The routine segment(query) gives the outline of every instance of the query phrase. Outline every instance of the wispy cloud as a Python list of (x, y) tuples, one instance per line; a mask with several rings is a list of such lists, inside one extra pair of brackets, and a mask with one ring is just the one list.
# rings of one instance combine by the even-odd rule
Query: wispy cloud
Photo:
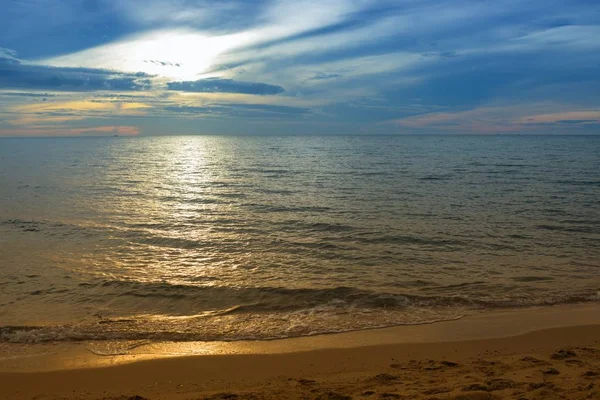
[[(19, 50), (28, 61), (18, 59), (16, 52), (0, 48), (0, 112), (4, 121), (29, 121), (38, 125), (67, 122), (67, 118), (85, 118), (99, 124), (132, 125), (131, 121), (159, 121), (170, 132), (189, 132), (203, 117), (211, 122), (201, 125), (211, 132), (230, 131), (230, 127), (243, 131), (245, 121), (271, 121), (273, 131), (277, 126), (313, 132), (318, 125), (337, 132), (357, 131), (472, 132), (487, 133), (539, 131), (594, 132), (600, 87), (597, 71), (600, 60), (600, 19), (595, 2), (554, 0), (530, 2), (503, 0), (492, 2), (468, 0), (333, 0), (325, 2), (314, 0), (130, 0), (61, 1), (49, 18), (43, 11), (49, 0), (18, 1), (0, 20), (1, 45)], [(36, 111), (16, 107), (41, 102), (43, 93), (59, 96), (53, 103), (79, 102), (81, 106), (56, 109), (37, 107)], [(35, 28), (19, 27), (7, 19), (34, 21)], [(144, 128), (152, 132), (155, 124), (148, 122)], [(137, 109), (125, 103), (147, 105)]]
[(16, 51), (9, 49), (0, 47), (0, 65), (5, 64), (19, 63), (19, 61), (16, 56)]
[(184, 114), (190, 116), (216, 116), (239, 117), (256, 117), (265, 118), (297, 116), (305, 115), (309, 113), (310, 109), (299, 107), (265, 104), (246, 104), (242, 103), (238, 104), (232, 103), (227, 104), (210, 104), (203, 106), (165, 106), (164, 110), (175, 113)]
[(187, 0), (130, 0), (126, 1), (114, 0), (107, 0), (108, 5), (130, 22), (143, 27), (169, 26), (176, 25), (202, 26), (206, 29), (211, 28), (219, 30), (236, 27), (239, 29), (239, 25), (250, 18), (256, 11), (261, 9), (263, 1), (255, 0), (250, 8), (245, 0), (197, 0), (193, 1)]
[(81, 101), (53, 102), (47, 102), (14, 106), (12, 110), (19, 113), (50, 112), (91, 112), (101, 110), (99, 111), (124, 112), (134, 112), (137, 110), (149, 108), (152, 106), (138, 102), (129, 102), (117, 103), (87, 100), (83, 100)]
[(274, 95), (282, 93), (286, 90), (278, 85), (273, 85), (264, 83), (254, 82), (237, 81), (230, 79), (210, 78), (196, 81), (184, 81), (168, 82), (167, 86), (169, 90), (188, 92), (207, 93), (236, 93), (262, 95)]
[(12, 97), (10, 96), (19, 97), (43, 98), (53, 97), (56, 95), (54, 94), (49, 93), (27, 92), (13, 92), (3, 91), (5, 92), (0, 92), (0, 96), (7, 96)]
[(5, 114), (7, 124), (14, 129), (35, 129), (43, 127), (47, 128), (52, 125), (59, 126), (65, 126), (61, 124), (84, 120), (91, 118), (120, 118), (146, 115), (146, 111), (152, 107), (148, 104), (136, 102), (122, 102), (114, 103), (109, 101), (79, 100), (73, 100), (69, 101), (55, 101), (28, 103), (7, 106)]
[(542, 48), (547, 48), (560, 47), (567, 50), (591, 50), (600, 48), (600, 26), (590, 25), (584, 25), (574, 26), (570, 25), (568, 26), (561, 26), (533, 32), (515, 39), (515, 42), (526, 43), (529, 47)]
[(600, 110), (588, 110), (584, 111), (577, 111), (559, 112), (544, 114), (532, 115), (520, 118), (518, 122), (524, 124), (542, 124), (565, 123), (590, 124), (588, 123), (600, 124)]
[(190, 80), (197, 78), (199, 74), (206, 72), (215, 61), (219, 55), (237, 46), (243, 45), (248, 39), (244, 33), (239, 33), (215, 36), (199, 31), (180, 27), (133, 34), (117, 41), (93, 47), (70, 54), (43, 59), (38, 63), (60, 67), (75, 66), (91, 68), (95, 67), (130, 72), (142, 71), (154, 75), (160, 75), (169, 79)]
[(114, 135), (125, 136), (135, 136), (140, 134), (139, 128), (135, 126), (123, 126), (117, 125), (115, 126), (103, 126), (76, 128), (66, 128), (49, 126), (45, 127), (18, 129), (8, 129), (0, 128), (0, 136), (10, 137), (11, 136), (56, 136), (60, 137), (73, 136), (110, 136)]
[(542, 103), (538, 104), (521, 104), (517, 105), (480, 107), (466, 111), (430, 113), (389, 121), (393, 124), (401, 128), (417, 129), (423, 131), (446, 131), (468, 133), (504, 133), (519, 132), (524, 133), (534, 131), (553, 133), (547, 129), (550, 127), (560, 128), (557, 124), (579, 125), (594, 124), (600, 124), (600, 110), (580, 110), (539, 113), (543, 110), (553, 110), (570, 108), (568, 105)]

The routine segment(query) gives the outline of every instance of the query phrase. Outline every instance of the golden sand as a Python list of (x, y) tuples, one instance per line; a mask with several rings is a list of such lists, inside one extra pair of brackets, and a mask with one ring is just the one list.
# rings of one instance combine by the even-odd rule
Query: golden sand
[[(3, 358), (0, 366), (0, 399), (151, 399), (414, 399), (600, 399), (600, 307), (595, 305), (548, 308), (487, 314), (448, 323), (410, 327), (402, 327), (272, 342), (216, 344), (174, 344), (150, 345), (153, 355), (141, 345), (125, 356), (100, 357), (82, 349), (89, 344), (73, 345), (69, 353), (63, 345), (44, 344), (57, 350), (54, 354), (40, 357)], [(175, 352), (187, 349), (189, 355), (195, 345), (203, 355), (172, 357)]]

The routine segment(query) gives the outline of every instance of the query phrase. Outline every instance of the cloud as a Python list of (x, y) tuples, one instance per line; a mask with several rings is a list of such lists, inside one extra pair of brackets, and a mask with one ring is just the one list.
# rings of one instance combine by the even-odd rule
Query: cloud
[[(288, 42), (329, 27), (344, 23), (346, 19), (371, 5), (376, 4), (376, 0), (331, 0), (326, 4), (312, 0), (301, 0), (297, 1), (279, 0), (252, 2), (235, 1), (231, 8), (220, 6), (224, 2), (204, 1), (177, 1), (171, 2), (154, 0), (148, 5), (138, 1), (126, 2), (128, 11), (125, 16), (143, 20), (154, 21), (152, 31), (145, 30), (100, 45), (54, 57), (45, 58), (42, 62), (55, 66), (79, 66), (112, 68), (123, 71), (143, 71), (179, 80), (190, 81), (218, 65), (248, 63), (257, 58), (263, 60), (272, 56), (277, 57), (284, 55), (289, 48), (292, 55), (318, 50), (324, 52), (341, 45), (353, 47), (365, 42), (373, 42), (396, 26), (394, 18), (387, 17), (383, 26), (349, 35), (345, 33), (337, 37), (335, 41), (330, 37), (315, 37), (300, 50)], [(203, 23), (204, 17), (195, 23), (171, 23), (173, 14), (206, 15), (206, 20), (216, 19), (230, 19), (235, 13), (245, 16), (227, 31), (215, 33), (211, 26)], [(267, 46), (278, 43), (282, 44), (273, 49), (259, 50), (256, 46)], [(155, 12), (165, 8), (174, 12)], [(222, 10), (227, 11), (226, 18), (222, 18)], [(374, 36), (367, 41), (369, 35)]]
[(288, 106), (267, 104), (229, 103), (231, 104), (211, 104), (203, 106), (166, 106), (163, 109), (169, 112), (192, 115), (226, 115), (234, 117), (270, 117), (293, 116), (299, 116), (307, 114), (312, 111), (308, 108)]
[(310, 112), (310, 110), (306, 108), (287, 106), (280, 105), (260, 104), (229, 104), (228, 106), (234, 109), (250, 111), (251, 112), (258, 112), (274, 114), (302, 115)]
[(9, 128), (7, 129), (0, 128), (0, 137), (25, 136), (54, 136), (58, 137), (73, 136), (111, 136), (115, 135), (124, 136), (138, 136), (141, 132), (138, 127), (134, 126), (110, 125), (112, 126), (83, 127), (79, 128), (53, 127), (30, 128), (20, 129)]
[(563, 47), (568, 50), (591, 50), (595, 48), (600, 48), (600, 26), (583, 26), (563, 26), (555, 27), (540, 31), (533, 32), (517, 39), (516, 42), (522, 42), (534, 47), (541, 48)]
[(167, 106), (162, 109), (169, 112), (185, 114), (207, 114), (212, 113), (216, 111), (222, 110), (225, 108), (218, 106)]
[(94, 97), (97, 98), (115, 100), (126, 101), (144, 99), (148, 99), (152, 98), (152, 96), (146, 95), (139, 95), (137, 94), (133, 95), (129, 94), (113, 93), (103, 93), (99, 94), (95, 94)]
[(105, 111), (113, 113), (135, 113), (140, 110), (152, 107), (142, 102), (130, 102), (116, 103), (91, 100), (76, 100), (74, 101), (66, 101), (37, 103), (13, 106), (12, 111), (19, 113), (38, 113), (61, 112), (86, 112)]
[(53, 97), (57, 96), (55, 94), (47, 93), (25, 92), (0, 92), (0, 96), (6, 96), (23, 97), (28, 98), (26, 97), (35, 98), (44, 98)]
[(156, 27), (157, 25), (170, 26), (174, 25), (179, 26), (184, 25), (201, 26), (205, 28), (224, 29), (242, 24), (252, 20), (251, 16), (255, 13), (260, 11), (262, 7), (261, 1), (254, 0), (251, 6), (244, 0), (151, 0), (106, 0), (115, 7), (115, 10), (129, 21), (144, 27), (149, 26)]
[(74, 113), (64, 112), (52, 112), (39, 115), (23, 114), (19, 114), (7, 121), (8, 125), (12, 128), (22, 130), (38, 129), (41, 127), (45, 127), (56, 126), (56, 124), (69, 123), (86, 119), (86, 117)]
[(199, 74), (209, 69), (219, 55), (237, 46), (244, 44), (248, 36), (242, 33), (217, 36), (212, 36), (204, 32), (194, 30), (184, 27), (169, 29), (163, 29), (133, 34), (116, 41), (89, 48), (73, 53), (40, 60), (41, 63), (58, 67), (77, 66), (110, 69), (129, 72), (143, 71), (149, 74), (180, 80), (190, 80), (197, 79)]
[(148, 0), (141, 2), (133, 0), (125, 1), (120, 1), (116, 0), (114, 2), (117, 9), (123, 12), (123, 15), (133, 22), (140, 24), (157, 24), (203, 22), (207, 20), (211, 15), (210, 9), (208, 9), (202, 5), (198, 5), (182, 0), (160, 1), (162, 0)]
[(135, 136), (140, 134), (139, 128), (135, 126), (98, 126), (100, 127), (82, 128), (78, 128), (70, 129), (68, 133), (79, 135), (103, 135), (108, 134), (124, 136)]
[(555, 123), (568, 124), (577, 124), (600, 123), (600, 110), (588, 110), (584, 111), (577, 111), (559, 112), (544, 114), (533, 115), (520, 118), (518, 122), (524, 124), (551, 124)]
[(341, 73), (331, 73), (317, 72), (312, 76), (307, 78), (306, 80), (312, 80), (317, 81), (328, 80), (333, 79), (340, 78), (344, 75)]
[(144, 73), (125, 73), (103, 69), (85, 68), (54, 67), (42, 65), (35, 65), (24, 63), (16, 58), (14, 52), (8, 52), (4, 48), (0, 55), (0, 89), (43, 90), (80, 92), (93, 91), (138, 91), (150, 89), (151, 85), (151, 75)]
[[(600, 60), (600, 18), (594, 0), (527, 2), (516, 0), (481, 1), (471, 0), (330, 0), (325, 3), (317, 0), (106, 0), (62, 0), (56, 18), (48, 0), (14, 0), (21, 5), (9, 8), (8, 14), (0, 17), (0, 34), (4, 46), (18, 49), (31, 62), (20, 61), (13, 50), (0, 49), (0, 89), (23, 92), (70, 91), (43, 103), (56, 103), (63, 97), (79, 102), (74, 109), (26, 111), (14, 108), (16, 104), (42, 102), (24, 95), (0, 96), (0, 112), (7, 122), (17, 119), (10, 113), (24, 113), (22, 120), (52, 121), (69, 116), (55, 113), (68, 112), (105, 126), (114, 113), (116, 125), (136, 124), (145, 118), (147, 131), (189, 132), (203, 129), (213, 132), (227, 132), (232, 125), (241, 132), (248, 121), (274, 130), (288, 122), (301, 130), (315, 131), (317, 124), (340, 131), (357, 131), (361, 128), (446, 132), (513, 132), (561, 129), (566, 132), (595, 128), (600, 80), (597, 71)], [(134, 110), (117, 104), (140, 101), (153, 108)], [(129, 98), (119, 92), (143, 91), (144, 98)], [(33, 21), (34, 27), (16, 27), (21, 20)], [(204, 124), (197, 124), (197, 118), (207, 118)], [(114, 103), (114, 109), (103, 103)]]
[(10, 0), (1, 2), (3, 7), (0, 16), (0, 35), (3, 46), (17, 49), (22, 56), (29, 59), (34, 57), (39, 58), (50, 55), (70, 53), (111, 40), (131, 31), (133, 27), (131, 23), (117, 13), (117, 9), (110, 3), (114, 0)]
[(255, 82), (237, 81), (230, 79), (209, 78), (196, 81), (189, 81), (171, 82), (167, 83), (168, 90), (202, 93), (233, 93), (259, 95), (274, 95), (282, 93), (286, 90), (281, 86)]
[(568, 125), (574, 127), (600, 123), (600, 110), (581, 110), (550, 112), (542, 112), (552, 110), (569, 109), (568, 105), (545, 103), (537, 104), (524, 104), (504, 106), (485, 106), (463, 111), (430, 113), (398, 119), (390, 122), (400, 127), (426, 131), (445, 131), (469, 133), (502, 133), (539, 131), (551, 133), (548, 128), (560, 129)]
[(98, 102), (95, 100), (79, 100), (69, 99), (66, 101), (59, 101), (31, 102), (23, 104), (12, 104), (6, 107), (7, 114), (6, 122), (9, 126), (23, 129), (30, 128), (34, 128), (53, 124), (77, 121), (92, 118), (118, 118), (137, 117), (147, 115), (147, 111), (153, 107), (150, 105), (138, 102), (125, 102), (121, 103), (105, 102)]
[(5, 64), (9, 64), (18, 63), (18, 59), (16, 57), (16, 52), (13, 50), (5, 48), (0, 47), (0, 65)]
[(168, 61), (152, 60), (143, 60), (143, 62), (161, 66), (166, 67), (164, 66), (173, 67), (181, 67), (181, 64), (177, 63), (172, 63)]
[[(326, 87), (346, 85), (350, 82), (358, 82), (364, 79), (369, 80), (370, 87), (375, 87), (381, 85), (386, 86), (390, 84), (391, 77), (385, 77), (386, 73), (395, 75), (394, 80), (406, 79), (415, 68), (424, 66), (436, 60), (436, 56), (424, 57), (419, 54), (403, 52), (395, 52), (387, 54), (359, 57), (349, 57), (339, 60), (306, 65), (291, 66), (284, 71), (290, 82), (294, 77), (300, 80), (294, 87), (300, 90), (317, 87)], [(379, 82), (374, 82), (368, 78), (380, 76)]]

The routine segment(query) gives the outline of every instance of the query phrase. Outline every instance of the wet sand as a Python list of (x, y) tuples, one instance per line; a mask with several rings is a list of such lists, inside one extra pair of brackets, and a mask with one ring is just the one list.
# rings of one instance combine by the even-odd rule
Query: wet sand
[[(491, 313), (440, 324), (395, 328), (267, 342), (154, 344), (132, 348), (127, 355), (100, 357), (88, 351), (91, 344), (66, 345), (54, 344), (39, 345), (28, 357), (7, 345), (2, 346), (3, 353), (18, 355), (0, 359), (0, 398), (5, 399), (166, 399), (496, 399), (600, 399), (600, 306), (592, 304), (583, 306), (569, 306)], [(45, 348), (55, 350), (39, 357), (34, 352)], [(181, 354), (203, 354), (194, 356), (172, 357)]]

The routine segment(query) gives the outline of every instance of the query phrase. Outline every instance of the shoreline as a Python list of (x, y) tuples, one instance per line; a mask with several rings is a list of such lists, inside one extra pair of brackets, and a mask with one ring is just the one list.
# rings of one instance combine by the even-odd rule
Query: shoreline
[[(122, 396), (139, 395), (149, 399), (200, 399), (222, 391), (242, 399), (249, 393), (260, 394), (259, 398), (317, 398), (313, 393), (330, 390), (357, 397), (358, 391), (379, 393), (383, 390), (392, 390), (391, 394), (411, 393), (412, 388), (405, 383), (433, 374), (446, 374), (441, 381), (422, 383), (423, 388), (448, 383), (436, 398), (442, 399), (462, 393), (468, 380), (477, 376), (479, 369), (472, 367), (478, 363), (488, 363), (489, 374), (475, 380), (506, 379), (519, 383), (502, 390), (523, 390), (528, 380), (536, 384), (552, 380), (568, 379), (561, 390), (575, 390), (588, 381), (585, 374), (591, 377), (600, 372), (600, 304), (588, 304), (485, 313), (466, 317), (460, 320), (428, 325), (406, 326), (261, 342), (202, 343), (151, 343), (134, 348), (126, 355), (103, 357), (92, 354), (84, 343), (35, 345), (52, 349), (53, 353), (42, 356), (26, 356), (0, 359), (0, 398), (19, 400), (42, 395), (46, 398), (87, 399), (118, 399)], [(574, 348), (572, 360), (553, 360), (550, 355), (565, 348)], [(528, 357), (540, 361), (525, 367), (522, 360)], [(543, 368), (558, 370), (557, 376), (546, 376)], [(527, 374), (517, 380), (512, 372), (526, 370)], [(462, 367), (450, 368), (439, 362), (457, 363)], [(568, 382), (577, 382), (576, 386), (564, 389)], [(379, 383), (377, 375), (391, 381)]]
[(278, 339), (200, 342), (196, 341), (184, 341), (178, 342), (143, 340), (42, 342), (38, 343), (0, 343), (0, 368), (0, 372), (44, 372), (58, 370), (105, 367), (163, 358), (245, 354), (281, 354), (312, 351), (326, 349), (347, 348), (414, 343), (438, 343), (511, 337), (546, 329), (575, 326), (600, 325), (600, 303), (586, 303), (487, 311), (469, 315), (458, 319), (426, 324), (405, 325)]

